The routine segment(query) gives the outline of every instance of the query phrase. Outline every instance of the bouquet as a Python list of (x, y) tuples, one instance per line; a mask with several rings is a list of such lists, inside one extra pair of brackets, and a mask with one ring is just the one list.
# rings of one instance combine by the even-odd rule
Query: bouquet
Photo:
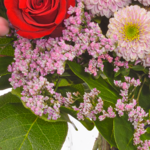
[[(111, 148), (122, 150), (150, 150), (150, 40), (150, 0), (51, 0), (0, 0), (0, 72), (0, 90), (6, 89), (11, 87), (12, 91), (0, 97), (0, 149), (8, 150), (12, 149), (21, 150), (60, 150), (65, 140), (68, 129), (68, 123), (74, 124), (69, 120), (68, 114), (77, 119), (88, 130), (92, 130), (95, 125), (101, 136), (109, 143)], [(97, 150), (98, 145), (94, 145), (93, 150)]]

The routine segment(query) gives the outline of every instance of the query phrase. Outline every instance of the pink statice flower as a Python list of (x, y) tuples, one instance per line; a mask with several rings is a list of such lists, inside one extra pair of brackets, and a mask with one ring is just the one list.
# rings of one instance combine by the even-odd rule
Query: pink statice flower
[(131, 2), (131, 0), (84, 0), (85, 5), (87, 10), (91, 10), (89, 11), (93, 14), (91, 15), (106, 16), (108, 18), (110, 18), (112, 14), (121, 8), (125, 7), (123, 6), (128, 6)]
[(110, 24), (108, 25), (109, 31), (108, 29), (107, 35), (109, 38), (113, 37), (115, 34), (118, 38), (118, 48), (114, 50), (119, 57), (123, 57), (126, 61), (133, 61), (131, 62), (141, 59), (139, 60), (144, 60), (146, 55), (149, 53), (150, 53), (150, 30), (149, 26), (150, 22), (150, 12), (148, 12), (143, 8), (138, 7), (140, 6), (135, 5), (133, 6), (129, 6), (125, 8), (120, 10), (114, 14), (114, 18), (111, 18), (110, 20)]

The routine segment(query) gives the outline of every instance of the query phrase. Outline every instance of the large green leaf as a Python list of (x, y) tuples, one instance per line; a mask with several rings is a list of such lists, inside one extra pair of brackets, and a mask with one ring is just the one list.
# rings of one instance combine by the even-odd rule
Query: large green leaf
[(113, 121), (113, 119), (111, 118), (106, 118), (106, 119), (102, 121), (97, 120), (96, 119), (95, 124), (97, 128), (104, 138), (108, 141), (111, 146), (117, 147), (116, 144), (114, 136)]
[(1, 96), (0, 97), (0, 108), (9, 103), (21, 103), (21, 101), (18, 97), (14, 95), (10, 92)]
[(133, 140), (134, 128), (132, 124), (128, 121), (128, 117), (126, 113), (124, 116), (120, 117), (118, 117), (118, 116), (114, 118), (114, 131), (115, 139), (117, 146), (119, 150), (136, 150), (136, 148), (133, 144)]
[(107, 101), (115, 104), (117, 100), (120, 96), (119, 95), (117, 91), (116, 93), (116, 90), (111, 86), (101, 77), (100, 77), (97, 79), (93, 79), (91, 75), (85, 72), (84, 73), (84, 68), (80, 65), (74, 62), (68, 62), (68, 64), (71, 69), (74, 73), (76, 75), (81, 78), (84, 82), (88, 83), (87, 84), (90, 88), (91, 89), (96, 88), (100, 91), (101, 91), (100, 95), (104, 101)]
[(9, 73), (7, 70), (9, 63), (10, 65), (13, 60), (13, 57), (0, 57), (0, 76), (4, 75)]
[(103, 72), (105, 76), (104, 78), (118, 93), (119, 91), (119, 90), (114, 84), (114, 78), (115, 74), (113, 70), (114, 70), (114, 68), (112, 64), (108, 62), (105, 62), (104, 64), (105, 68), (104, 66), (104, 72)]
[(20, 88), (12, 89), (11, 93), (14, 95), (15, 95), (21, 99), (22, 95), (21, 96), (22, 88), (18, 87)]
[(12, 149), (13, 150), (60, 150), (65, 139), (67, 134), (68, 126), (67, 128), (67, 123), (63, 122), (52, 123), (44, 121), (33, 114), (28, 110), (23, 107), (21, 103), (16, 103), (18, 104), (7, 104), (0, 108), (0, 145), (1, 149), (8, 150)]
[(11, 76), (11, 74), (7, 74), (5, 75), (0, 77), (0, 90), (4, 90), (5, 89), (13, 87), (11, 86), (9, 81), (8, 80)]
[[(49, 120), (47, 119), (47, 115), (44, 115), (39, 118), (43, 119), (44, 121), (51, 122), (58, 122), (56, 121), (61, 122), (71, 122), (67, 114), (65, 113), (60, 113), (61, 117), (56, 120)], [(17, 89), (12, 89), (11, 93), (19, 98), (25, 108), (28, 109), (33, 113), (30, 109), (30, 108), (27, 107), (25, 103), (21, 100), (21, 98), (22, 94), (21, 96), (22, 88), (15, 88)]]

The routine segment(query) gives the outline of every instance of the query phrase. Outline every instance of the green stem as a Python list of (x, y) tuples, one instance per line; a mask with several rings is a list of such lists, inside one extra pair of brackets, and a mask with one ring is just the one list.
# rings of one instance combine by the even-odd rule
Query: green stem
[(56, 84), (55, 91), (57, 91), (59, 84), (61, 80), (60, 76), (58, 76), (58, 80)]
[[(132, 95), (136, 88), (135, 86), (129, 94), (128, 98), (130, 99), (130, 97), (131, 97), (131, 99), (134, 99), (132, 98), (134, 96)], [(132, 97), (131, 97), (132, 96)]]
[(137, 105), (139, 105), (139, 98), (143, 87), (146, 80), (146, 78), (144, 78), (144, 80), (139, 90), (137, 98)]
[(97, 150), (98, 148), (98, 143), (101, 144), (101, 137), (100, 132), (98, 136), (96, 139), (92, 150)]

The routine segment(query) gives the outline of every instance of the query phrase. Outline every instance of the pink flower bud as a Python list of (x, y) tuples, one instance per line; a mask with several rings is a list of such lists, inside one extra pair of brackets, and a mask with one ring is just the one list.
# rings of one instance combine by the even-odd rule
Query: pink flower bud
[(9, 26), (8, 22), (5, 18), (1, 17), (0, 18), (0, 36), (4, 36), (9, 33)]

